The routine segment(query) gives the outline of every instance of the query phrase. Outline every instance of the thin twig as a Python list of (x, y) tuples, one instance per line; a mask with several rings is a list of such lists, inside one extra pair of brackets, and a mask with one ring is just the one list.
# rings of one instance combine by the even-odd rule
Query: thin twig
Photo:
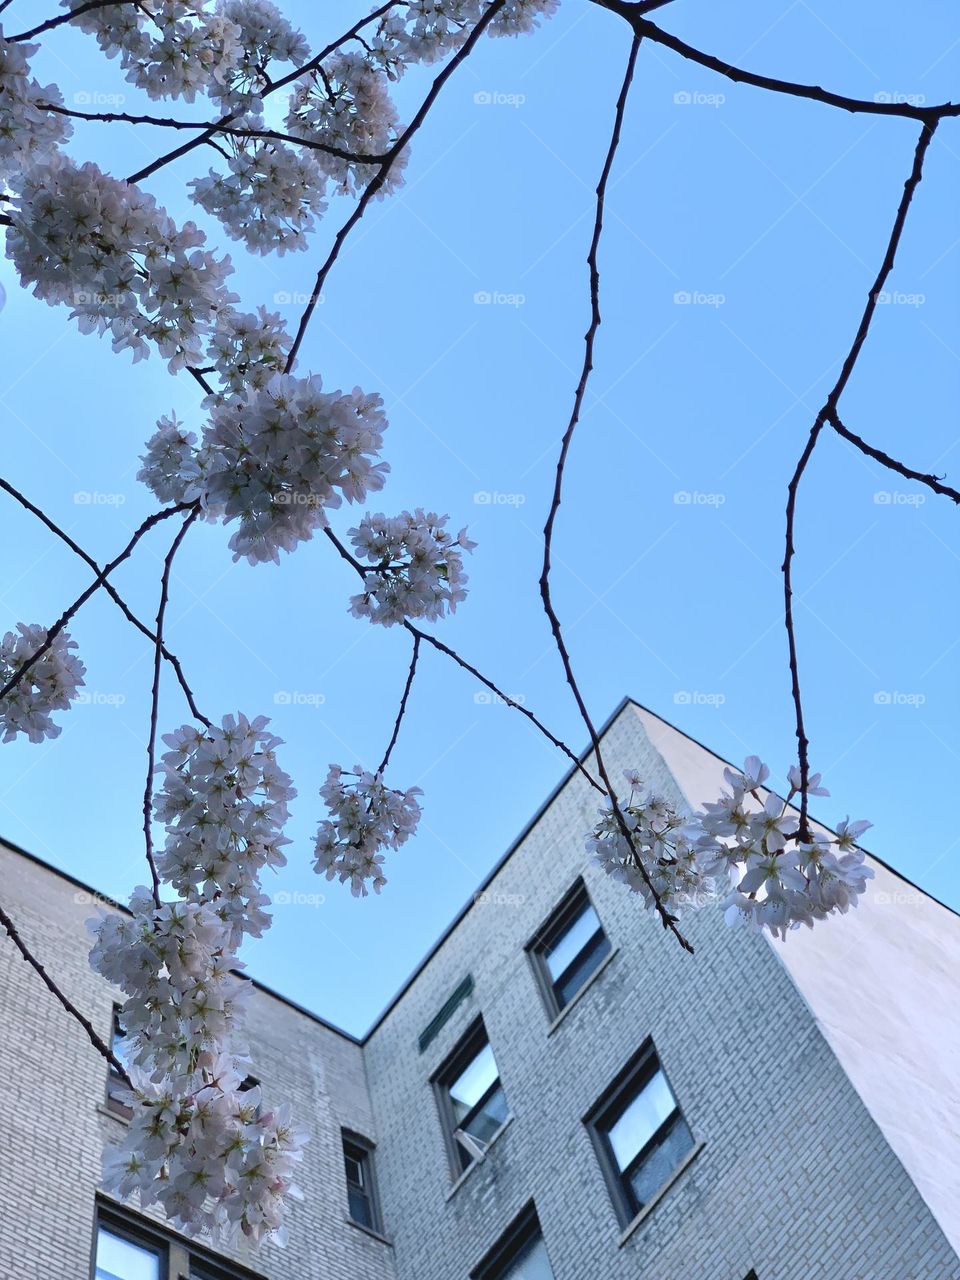
[(675, 916), (668, 911), (652, 881), (635, 846), (632, 835), (622, 815), (618, 799), (603, 758), (599, 736), (575, 676), (559, 617), (553, 605), (549, 581), (553, 533), (557, 514), (561, 505), (564, 474), (571, 442), (580, 418), (583, 402), (592, 370), (595, 341), (601, 323), (598, 254), (602, 233), (606, 188), (620, 141), (627, 100), (634, 75), (641, 36), (635, 32), (616, 108), (613, 129), (596, 191), (596, 204), (593, 232), (587, 257), (588, 268), (591, 318), (584, 339), (584, 356), (570, 417), (562, 438), (556, 469), (553, 495), (544, 530), (544, 547), (542, 569), (539, 583), (541, 597), (567, 681), (589, 735), (597, 765), (618, 824), (653, 900), (664, 927), (670, 930), (687, 951), (693, 949), (678, 929)]
[(940, 478), (931, 473), (921, 473), (909, 467), (877, 447), (871, 445), (858, 435), (847, 428), (835, 411), (828, 415), (828, 422), (837, 434), (848, 441), (865, 454), (907, 479), (922, 483), (936, 493), (949, 498), (955, 503), (960, 504), (960, 491), (944, 484)]
[(180, 503), (154, 513), (139, 526), (122, 552), (99, 571), (94, 581), (62, 614), (48, 631), (44, 642), (10, 677), (0, 690), (0, 701), (6, 697), (19, 683), (28, 672), (50, 649), (56, 637), (87, 600), (104, 584), (108, 576), (121, 564), (127, 560), (144, 534), (157, 523), (181, 511), (190, 510), (196, 503)]
[(810, 100), (850, 112), (909, 118), (926, 122), (960, 115), (960, 103), (949, 102), (928, 106), (904, 102), (887, 102), (854, 98), (826, 90), (819, 86), (801, 84), (744, 70), (691, 46), (643, 17), (644, 5), (629, 4), (623, 0), (593, 0), (600, 6), (618, 14), (630, 24), (636, 33), (670, 49), (686, 59), (715, 72), (730, 80), (786, 95)]
[(384, 756), (378, 768), (377, 773), (382, 776), (387, 768), (391, 755), (398, 738), (401, 725), (407, 706), (408, 699), (413, 683), (418, 662), (421, 639), (420, 635), (414, 633), (411, 660), (396, 719), (391, 738), (386, 749)]
[(121, 1079), (132, 1089), (132, 1083), (125, 1069), (108, 1046), (97, 1034), (90, 1020), (84, 1015), (79, 1010), (51, 978), (44, 967), (33, 955), (24, 942), (13, 922), (1, 905), (0, 907), (0, 923), (22, 956), (33, 968), (50, 991), (64, 1008), (83, 1028), (92, 1044), (106, 1060)]
[(30, 30), (6, 38), (13, 42), (19, 42), (28, 40), (71, 21), (84, 13), (107, 7), (118, 7), (124, 4), (139, 3), (139, 0), (86, 0), (68, 13), (61, 14), (44, 22)]
[(143, 802), (143, 823), (146, 859), (151, 873), (154, 900), (158, 911), (161, 907), (160, 892), (160, 880), (155, 861), (152, 836), (153, 797), (153, 783), (156, 770), (155, 751), (159, 709), (160, 681), (162, 666), (163, 634), (164, 620), (169, 597), (169, 580), (174, 559), (191, 525), (200, 514), (200, 507), (196, 504), (189, 512), (171, 545), (163, 564), (160, 595), (156, 623), (156, 637), (147, 754), (147, 772)]
[(446, 82), (459, 66), (471, 53), (488, 25), (504, 5), (507, 0), (493, 0), (476, 24), (466, 41), (435, 79), (427, 95), (411, 122), (394, 143), (377, 172), (366, 187), (350, 216), (338, 232), (327, 258), (319, 270), (314, 287), (303, 313), (285, 365), (285, 372), (289, 373), (294, 363), (308, 325), (320, 297), (328, 274), (336, 260), (349, 233), (362, 217), (373, 198), (383, 185), (394, 162), (423, 123)]
[[(0, 488), (41, 521), (97, 574), (102, 572), (98, 562), (44, 512), (7, 481), (0, 477)], [(163, 656), (173, 669), (193, 717), (209, 728), (211, 722), (198, 709), (191, 689), (187, 682), (179, 658), (163, 643)], [(152, 642), (156, 644), (156, 634), (133, 613), (110, 581), (104, 580), (103, 588), (117, 605), (127, 620)]]
[(924, 159), (939, 122), (935, 119), (924, 122), (915, 150), (911, 171), (906, 181), (881, 266), (869, 294), (852, 344), (843, 363), (839, 376), (810, 430), (806, 443), (789, 484), (786, 508), (785, 555), (782, 567), (784, 591), (784, 620), (788, 638), (789, 664), (800, 772), (798, 839), (805, 841), (810, 839), (808, 815), (809, 744), (805, 728), (793, 611), (792, 568), (795, 551), (794, 533), (797, 494), (800, 482), (824, 426), (837, 412), (838, 402), (848, 382), (865, 343), (881, 292), (892, 269), (911, 203), (922, 176)]

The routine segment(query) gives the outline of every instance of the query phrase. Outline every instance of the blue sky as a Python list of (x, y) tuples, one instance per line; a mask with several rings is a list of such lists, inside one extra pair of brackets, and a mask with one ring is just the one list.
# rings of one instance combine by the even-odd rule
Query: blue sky
[[(786, 481), (850, 342), (882, 255), (918, 132), (912, 121), (857, 116), (735, 85), (645, 44), (611, 185), (601, 258), (603, 327), (555, 538), (554, 594), (584, 690), (599, 721), (628, 693), (727, 757), (759, 752), (781, 777), (794, 758), (780, 575)], [(585, 262), (598, 177), (630, 38), (624, 22), (586, 2), (570, 0), (534, 37), (483, 41), (415, 140), (404, 190), (371, 208), (331, 276), (302, 353), (300, 371), (385, 395), (392, 476), (377, 510), (421, 505), (447, 512), (476, 538), (468, 603), (437, 631), (578, 749), (585, 743), (538, 601), (536, 582), (557, 446), (577, 378), (588, 311)], [(352, 1031), (364, 1030), (566, 769), (564, 759), (512, 711), (477, 698), (478, 683), (427, 651), (391, 768), (392, 783), (425, 790), (420, 835), (391, 858), (384, 895), (360, 902), (312, 874), (310, 848), (328, 762), (376, 764), (389, 736), (410, 653), (406, 636), (349, 618), (350, 572), (319, 539), (276, 566), (233, 565), (222, 529), (197, 527), (178, 558), (166, 631), (207, 714), (270, 713), (297, 786), (289, 865), (271, 887), (291, 895), (248, 958), (255, 975)], [(834, 794), (815, 806), (821, 818), (871, 817), (869, 847), (937, 896), (960, 908), (953, 795), (957, 768), (957, 512), (825, 436), (800, 491), (797, 535), (798, 636), (813, 761)], [(154, 359), (136, 366), (21, 290), (2, 261), (2, 471), (102, 561), (117, 552), (152, 504), (135, 477), (138, 454), (161, 412), (201, 425), (196, 388)], [(5, 745), (0, 756), (0, 834), (117, 896), (144, 878), (140, 817), (152, 653), (104, 596), (75, 619), (91, 700), (62, 718), (64, 733), (52, 743)], [(890, 288), (843, 404), (846, 422), (877, 445), (957, 482), (960, 122), (946, 121), (932, 145)], [(960, 45), (952, 5), (932, 0), (914, 25), (891, 3), (745, 3), (722, 11), (706, 0), (679, 0), (655, 16), (689, 43), (749, 68), (859, 96), (922, 95), (932, 104), (956, 93)], [(0, 625), (52, 620), (87, 583), (89, 573), (31, 517), (3, 501)], [(296, 325), (297, 307), (348, 208), (336, 201), (307, 253), (253, 263), (212, 224), (211, 242), (232, 252), (244, 306), (275, 305)], [(66, 99), (149, 109), (88, 38), (62, 29), (49, 38), (37, 74), (61, 82)], [(92, 124), (77, 131), (73, 151), (122, 176), (164, 149), (164, 131)], [(141, 616), (153, 617), (167, 535), (161, 532), (116, 579)], [(342, 3), (287, 6), (315, 48), (354, 19), (359, 10)], [(202, 169), (195, 155), (158, 175), (150, 188), (177, 219), (199, 218), (184, 185)], [(45, 6), (16, 0), (4, 16), (13, 30), (45, 16)], [(172, 728), (187, 717), (178, 689), (167, 681), (161, 720)], [(414, 71), (400, 88), (407, 119), (430, 76)], [(342, 533), (359, 513), (334, 514)]]

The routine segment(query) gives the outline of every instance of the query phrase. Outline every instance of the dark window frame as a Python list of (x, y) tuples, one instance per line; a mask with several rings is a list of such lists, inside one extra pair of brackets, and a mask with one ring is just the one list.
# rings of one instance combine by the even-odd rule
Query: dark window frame
[(221, 1257), (186, 1237), (163, 1229), (156, 1223), (125, 1207), (98, 1197), (95, 1208), (91, 1268), (91, 1277), (95, 1280), (97, 1246), (100, 1228), (142, 1247), (157, 1251), (161, 1262), (161, 1280), (264, 1280), (262, 1273), (254, 1272), (233, 1260)]
[[(625, 1228), (654, 1201), (698, 1145), (664, 1065), (652, 1039), (648, 1039), (621, 1070), (584, 1118), (621, 1226)], [(619, 1166), (608, 1133), (658, 1072), (662, 1072), (674, 1101), (674, 1109), (661, 1123), (622, 1171)], [(667, 1133), (678, 1121), (686, 1126), (693, 1141), (688, 1151), (667, 1177), (652, 1198), (641, 1204), (637, 1200), (629, 1179), (655, 1150)]]
[(490, 1250), (470, 1272), (470, 1280), (502, 1280), (511, 1267), (517, 1262), (526, 1248), (538, 1238), (546, 1246), (534, 1202), (530, 1201), (510, 1224)]
[[(114, 1067), (112, 1063), (108, 1063), (107, 1079), (105, 1085), (105, 1104), (107, 1109), (120, 1119), (129, 1120), (133, 1114), (133, 1109), (118, 1098), (117, 1093), (126, 1090), (127, 1086)], [(122, 1062), (122, 1055), (117, 1052), (118, 1041), (125, 1038), (120, 1022), (120, 1005), (114, 1003), (112, 1007), (111, 1024), (110, 1048), (115, 1057)]]
[[(383, 1220), (375, 1164), (375, 1144), (363, 1135), (346, 1128), (341, 1128), (341, 1142), (344, 1159), (345, 1175), (347, 1190), (347, 1218), (352, 1224), (380, 1236), (384, 1235)], [(346, 1172), (346, 1161), (348, 1157), (359, 1164), (366, 1178), (366, 1186), (360, 1186), (360, 1192), (365, 1195), (370, 1207), (371, 1223), (366, 1223), (355, 1217), (351, 1210), (350, 1199), (351, 1181)]]
[[(454, 1177), (459, 1178), (478, 1162), (455, 1137), (456, 1130), (465, 1128), (467, 1122), (480, 1113), (498, 1090), (503, 1096), (508, 1119), (510, 1115), (499, 1067), (493, 1054), (497, 1072), (496, 1079), (481, 1096), (463, 1119), (458, 1123), (449, 1088), (490, 1043), (482, 1015), (471, 1024), (434, 1075), (431, 1081), (436, 1098), (449, 1159)], [(498, 1128), (497, 1133), (507, 1122), (506, 1118)]]
[[(578, 877), (526, 946), (544, 1002), (551, 1017), (556, 1018), (573, 1003), (612, 953), (613, 947), (582, 877)], [(586, 908), (592, 909), (598, 920), (598, 928), (555, 980), (547, 965), (547, 954)], [(605, 947), (605, 951), (589, 974), (571, 995), (564, 999), (561, 992), (564, 982), (582, 962), (585, 953)]]

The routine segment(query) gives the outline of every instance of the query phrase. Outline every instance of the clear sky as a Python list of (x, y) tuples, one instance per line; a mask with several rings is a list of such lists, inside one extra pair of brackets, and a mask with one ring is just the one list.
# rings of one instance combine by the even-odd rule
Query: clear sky
[[(729, 759), (759, 752), (782, 778), (794, 749), (780, 578), (786, 481), (853, 334), (882, 255), (917, 137), (914, 122), (853, 115), (735, 85), (645, 44), (609, 194), (596, 372), (573, 449), (555, 543), (554, 593), (584, 690), (599, 721), (628, 693)], [(392, 477), (375, 510), (422, 506), (449, 513), (476, 538), (468, 603), (437, 631), (578, 749), (586, 743), (536, 596), (542, 528), (589, 317), (585, 261), (598, 177), (631, 35), (623, 21), (583, 0), (563, 0), (559, 14), (531, 38), (483, 41), (415, 140), (404, 190), (371, 208), (332, 274), (303, 350), (299, 371), (385, 395)], [(289, 865), (271, 886), (291, 897), (247, 958), (255, 975), (350, 1030), (363, 1031), (562, 775), (566, 761), (513, 712), (477, 697), (481, 687), (438, 655), (426, 651), (390, 773), (392, 784), (424, 788), (421, 833), (391, 859), (382, 897), (360, 901), (311, 872), (311, 834), (323, 808), (316, 792), (330, 761), (376, 765), (390, 733), (409, 657), (407, 637), (348, 617), (353, 574), (317, 539), (275, 567), (232, 564), (222, 528), (193, 529), (177, 562), (166, 631), (207, 714), (271, 714), (297, 787)], [(798, 634), (813, 762), (834, 794), (814, 807), (822, 819), (872, 818), (867, 846), (933, 893), (960, 908), (959, 845), (952, 806), (958, 762), (957, 511), (825, 436), (800, 491), (796, 572)], [(7, 300), (0, 317), (2, 472), (102, 561), (116, 553), (153, 503), (134, 475), (157, 416), (171, 410), (199, 429), (198, 389), (154, 359), (135, 366), (20, 289), (2, 261)], [(64, 716), (59, 740), (0, 749), (0, 835), (121, 897), (145, 877), (140, 820), (152, 652), (102, 594), (75, 619), (91, 700)], [(890, 288), (843, 404), (848, 424), (876, 444), (957, 484), (960, 121), (946, 121), (933, 143)], [(654, 16), (687, 41), (744, 67), (857, 95), (922, 95), (931, 104), (957, 94), (960, 37), (953, 3), (931, 0), (916, 15), (888, 1), (717, 4), (679, 0)], [(90, 574), (30, 516), (3, 500), (0, 624), (54, 620)], [(275, 305), (296, 324), (298, 305), (348, 208), (336, 201), (307, 253), (252, 262), (212, 224), (211, 242), (232, 252), (244, 306)], [(89, 39), (64, 28), (49, 38), (38, 75), (61, 82), (66, 100), (150, 110)], [(165, 131), (90, 124), (76, 132), (73, 151), (122, 176), (172, 145)], [(119, 574), (118, 585), (144, 618), (154, 616), (165, 531)], [(199, 218), (184, 185), (202, 169), (195, 155), (164, 171), (150, 188), (177, 219)], [(315, 49), (360, 14), (359, 7), (287, 5)], [(16, 31), (54, 12), (53, 1), (14, 0), (3, 18)], [(167, 679), (161, 724), (173, 728), (187, 717), (180, 693)], [(410, 74), (399, 97), (408, 119), (431, 76)], [(197, 120), (203, 108), (162, 105)], [(342, 533), (358, 513), (334, 513)]]

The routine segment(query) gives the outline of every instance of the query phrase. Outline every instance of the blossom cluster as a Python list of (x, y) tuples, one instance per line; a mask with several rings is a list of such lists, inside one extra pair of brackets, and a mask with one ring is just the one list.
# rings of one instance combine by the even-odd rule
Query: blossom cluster
[(261, 1108), (259, 1090), (243, 1091), (247, 1050), (238, 1036), (248, 985), (239, 975), (238, 948), (245, 935), (258, 936), (270, 923), (260, 883), (261, 870), (284, 863), (282, 830), (293, 789), (274, 756), (279, 740), (266, 730), (267, 720), (239, 715), (204, 730), (186, 726), (163, 738), (168, 747), (160, 766), (164, 781), (153, 812), (166, 828), (166, 844), (155, 860), (158, 872), (179, 893), (179, 899), (165, 902), (146, 887), (135, 890), (128, 915), (105, 912), (91, 924), (95, 937), (90, 959), (95, 970), (125, 993), (119, 1014), (130, 1081), (131, 1126), (120, 1146), (105, 1157), (105, 1187), (124, 1196), (137, 1192), (142, 1206), (159, 1203), (174, 1224), (189, 1233), (208, 1232), (227, 1237), (238, 1228), (255, 1241), (267, 1235), (282, 1241), (284, 1200), (296, 1192), (291, 1179), (304, 1139), (292, 1126), (287, 1108), (266, 1112)]
[(135, 360), (144, 357), (153, 343), (168, 361), (171, 370), (202, 364), (204, 338), (213, 330), (219, 312), (237, 299), (226, 290), (225, 279), (232, 270), (229, 258), (219, 259), (203, 248), (205, 237), (191, 221), (179, 228), (154, 199), (131, 184), (113, 179), (89, 162), (79, 166), (60, 152), (26, 170), (12, 205), (6, 248), (24, 283), (50, 305), (69, 304), (82, 332), (111, 333), (114, 351), (131, 349)]
[(379, 395), (366, 395), (357, 387), (351, 393), (323, 392), (320, 378), (275, 374), (260, 388), (251, 385), (245, 394), (233, 396), (214, 406), (200, 444), (173, 419), (162, 418), (143, 458), (139, 476), (162, 501), (200, 499), (210, 517), (239, 524), (229, 543), (236, 560), (244, 557), (251, 563), (279, 560), (279, 550), (291, 551), (326, 523), (326, 510), (340, 506), (342, 500), (357, 501), (382, 487), (388, 464), (377, 460), (385, 424)]
[[(13, 741), (18, 734), (24, 734), (32, 744), (58, 736), (62, 729), (52, 721), (52, 711), (67, 710), (84, 683), (85, 665), (75, 656), (76, 644), (64, 629), (54, 637), (50, 646), (0, 702), (0, 731), (3, 743)], [(19, 623), (15, 631), (7, 632), (0, 641), (0, 686), (5, 685), (47, 641), (48, 631), (38, 624)]]
[[(833, 835), (817, 828), (801, 836), (799, 819), (790, 804), (802, 785), (798, 768), (791, 769), (786, 800), (771, 792), (760, 794), (770, 770), (754, 755), (738, 770), (724, 768), (727, 790), (687, 820), (661, 796), (644, 793), (639, 775), (629, 770), (626, 775), (631, 788), (629, 800), (616, 812), (611, 805), (600, 810), (600, 820), (586, 842), (599, 864), (653, 905), (656, 897), (671, 913), (712, 900), (721, 901), (728, 925), (741, 925), (785, 938), (787, 931), (854, 907), (873, 874), (855, 840), (872, 824), (844, 819)], [(809, 778), (808, 795), (828, 796), (817, 773)]]
[[(460, 47), (490, 5), (484, 0), (413, 0), (389, 10), (380, 21), (374, 48), (384, 65), (390, 69), (394, 78), (398, 78), (405, 64), (421, 62), (432, 63)], [(515, 35), (535, 30), (542, 18), (550, 18), (559, 8), (559, 0), (506, 0), (486, 29), (492, 36)]]
[(55, 148), (70, 135), (71, 126), (65, 117), (45, 109), (48, 105), (63, 106), (62, 94), (55, 85), (42, 86), (30, 76), (28, 60), (38, 49), (39, 45), (14, 43), (3, 39), (3, 28), (0, 24), (0, 189), (4, 186), (11, 176), (28, 165), (47, 160)]
[(349, 883), (354, 896), (367, 896), (369, 883), (377, 894), (386, 882), (382, 869), (384, 860), (382, 849), (397, 849), (415, 833), (422, 812), (416, 798), (422, 791), (415, 787), (403, 792), (386, 787), (380, 773), (373, 773), (356, 764), (353, 774), (346, 773), (338, 765), (332, 764), (320, 792), (331, 817), (320, 822), (315, 847), (316, 856), (315, 871), (324, 873), (329, 881), (337, 877), (341, 883)]
[(462, 551), (473, 549), (476, 545), (462, 528), (455, 538), (445, 528), (448, 517), (426, 512), (419, 508), (413, 513), (404, 511), (394, 518), (381, 513), (365, 515), (359, 526), (349, 531), (357, 556), (376, 567), (364, 570), (364, 591), (351, 598), (351, 614), (387, 626), (412, 618), (440, 619), (466, 598), (467, 575), (463, 572)]

